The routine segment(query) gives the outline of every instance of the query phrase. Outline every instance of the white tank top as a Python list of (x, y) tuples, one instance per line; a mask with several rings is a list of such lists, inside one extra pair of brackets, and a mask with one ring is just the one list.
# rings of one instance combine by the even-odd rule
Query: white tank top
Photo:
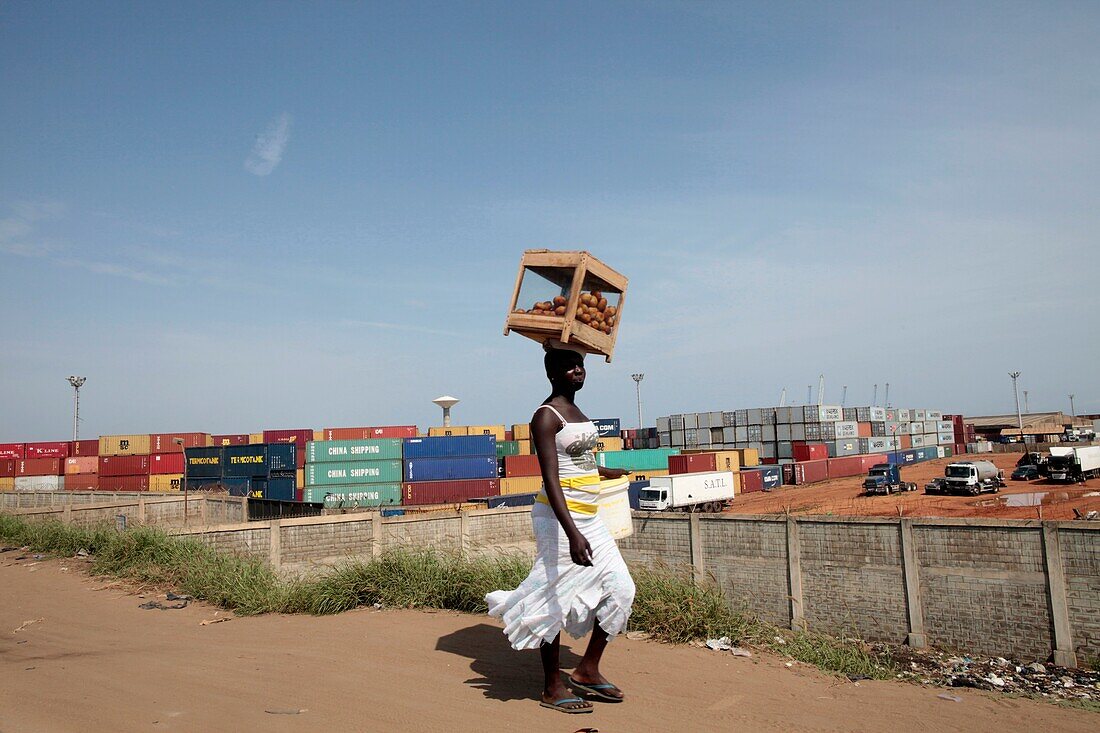
[(562, 426), (555, 436), (555, 444), (558, 461), (558, 473), (560, 478), (574, 478), (594, 475), (598, 476), (597, 465), (593, 451), (598, 441), (598, 431), (593, 421), (569, 422), (551, 405), (541, 405), (539, 409), (548, 408), (558, 417)]

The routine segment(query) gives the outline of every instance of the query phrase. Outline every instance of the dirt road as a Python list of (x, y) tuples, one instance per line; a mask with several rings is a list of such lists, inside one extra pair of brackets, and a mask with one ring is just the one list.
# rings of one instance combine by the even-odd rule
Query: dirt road
[[(933, 478), (943, 476), (945, 466), (957, 459), (940, 459), (902, 467), (902, 480), (918, 483), (918, 492), (869, 497), (862, 496), (863, 476), (842, 478), (800, 486), (785, 486), (775, 491), (744, 494), (735, 499), (729, 512), (739, 514), (797, 513), (866, 516), (971, 517), (1071, 520), (1075, 508), (1084, 513), (1090, 510), (1100, 510), (1100, 479), (1089, 480), (1084, 484), (1056, 484), (1043, 481), (1026, 482), (1007, 480), (1008, 486), (996, 494), (984, 494), (978, 497), (925, 495), (922, 487)], [(970, 455), (967, 459), (991, 460), (1010, 476), (1020, 453)]]
[(437, 731), (441, 733), (512, 731), (568, 733), (589, 725), (608, 733), (652, 731), (924, 731), (1095, 730), (1098, 715), (1037, 702), (952, 689), (962, 702), (939, 699), (944, 690), (897, 683), (841, 681), (797, 664), (789, 670), (780, 659), (759, 655), (746, 659), (700, 649), (620, 639), (611, 644), (604, 671), (629, 693), (628, 703), (599, 706), (593, 715), (569, 716), (539, 708), (533, 698), (540, 680), (537, 652), (517, 653), (508, 648), (497, 624), (481, 617), (447, 613), (363, 610), (330, 617), (265, 616), (203, 626), (199, 623), (216, 617), (213, 608), (198, 603), (181, 610), (142, 610), (137, 607), (157, 594), (140, 597), (105, 580), (84, 576), (76, 560), (12, 561), (13, 553), (0, 554), (0, 730), (96, 733), (126, 731)]

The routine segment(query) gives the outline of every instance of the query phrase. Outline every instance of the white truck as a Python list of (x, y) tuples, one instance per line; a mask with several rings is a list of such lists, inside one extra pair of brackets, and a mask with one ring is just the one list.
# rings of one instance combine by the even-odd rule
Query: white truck
[(1051, 447), (1047, 466), (1048, 476), (1052, 481), (1078, 482), (1100, 475), (1100, 446), (1090, 446), (1086, 447)]
[(639, 510), (647, 511), (720, 512), (735, 495), (736, 487), (733, 472), (706, 472), (682, 474), (651, 478), (649, 487), (641, 490), (639, 496)]
[(963, 493), (973, 495), (988, 492), (996, 493), (999, 489), (1005, 486), (1003, 471), (989, 461), (963, 461), (951, 463), (946, 467), (942, 487), (943, 493)]

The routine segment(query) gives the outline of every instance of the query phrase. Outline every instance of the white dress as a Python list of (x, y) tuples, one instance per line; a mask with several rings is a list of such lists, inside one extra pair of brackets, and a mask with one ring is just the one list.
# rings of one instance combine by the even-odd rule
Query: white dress
[(562, 490), (574, 522), (592, 548), (592, 567), (572, 563), (568, 538), (547, 501), (544, 488), (532, 510), (532, 521), (536, 542), (536, 558), (530, 574), (514, 591), (493, 591), (485, 597), (490, 615), (503, 619), (507, 636), (514, 649), (531, 649), (552, 641), (563, 629), (574, 638), (580, 638), (592, 630), (595, 620), (611, 638), (626, 629), (636, 589), (616, 544), (596, 511), (594, 501), (599, 488), (599, 476), (593, 450), (599, 437), (593, 422), (568, 423), (552, 406), (543, 405), (557, 415), (562, 425), (555, 439)]

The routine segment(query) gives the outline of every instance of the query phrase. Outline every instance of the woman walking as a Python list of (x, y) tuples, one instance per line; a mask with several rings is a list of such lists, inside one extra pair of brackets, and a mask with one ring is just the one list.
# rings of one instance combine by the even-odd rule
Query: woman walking
[(544, 484), (531, 513), (536, 542), (536, 559), (530, 574), (515, 591), (495, 591), (486, 596), (490, 614), (503, 619), (506, 633), (514, 649), (540, 648), (545, 680), (541, 705), (567, 713), (590, 713), (593, 704), (570, 692), (561, 678), (559, 665), (561, 629), (578, 639), (591, 631), (591, 639), (582, 660), (567, 681), (577, 693), (608, 702), (622, 702), (623, 692), (601, 675), (599, 664), (608, 641), (626, 628), (636, 588), (614, 541), (595, 510), (600, 478), (619, 478), (629, 472), (598, 467), (593, 452), (599, 436), (596, 427), (575, 404), (575, 393), (583, 387), (586, 374), (581, 353), (563, 349), (548, 349), (543, 363), (553, 392), (535, 412), (530, 426)]

